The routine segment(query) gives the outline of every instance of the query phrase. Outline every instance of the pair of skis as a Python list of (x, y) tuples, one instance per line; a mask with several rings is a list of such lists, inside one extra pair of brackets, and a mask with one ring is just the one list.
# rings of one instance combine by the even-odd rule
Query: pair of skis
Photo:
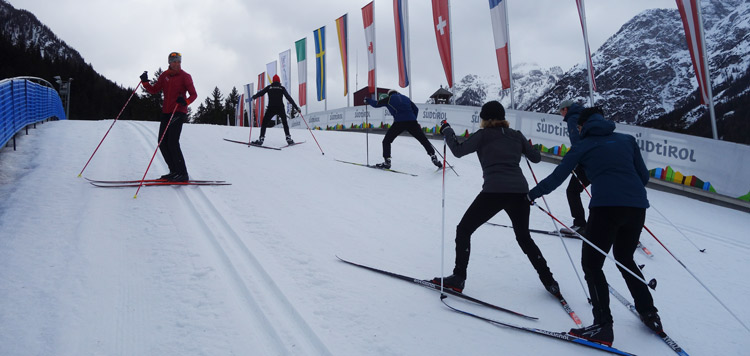
[(97, 187), (112, 188), (128, 187), (149, 186), (175, 186), (188, 185), (207, 186), (230, 185), (232, 184), (222, 180), (191, 180), (183, 182), (173, 182), (163, 179), (132, 180), (96, 180), (85, 178), (89, 183)]
[(225, 138), (224, 139), (225, 141), (242, 144), (249, 146), (267, 149), (276, 150), (281, 150), (285, 148), (293, 146), (304, 143), (305, 141), (297, 142), (279, 147), (267, 146), (256, 144), (252, 142), (246, 142), (242, 141), (232, 140)]
[[(615, 354), (627, 356), (632, 356), (633, 354), (626, 352), (604, 345), (570, 335), (564, 332), (556, 332), (516, 325), (487, 318), (452, 307), (446, 303), (442, 294), (441, 299), (444, 304), (451, 309), (457, 312), (483, 320), (494, 324), (508, 327), (549, 337), (608, 352)], [(434, 290), (441, 290), (441, 286), (432, 282), (416, 278), (406, 276), (349, 261), (336, 256), (340, 260), (345, 263), (409, 282)], [(505, 312), (528, 319), (534, 320), (538, 320), (538, 318), (517, 312), (485, 302), (469, 296), (463, 293), (456, 292), (450, 289), (442, 288), (443, 292), (493, 309)]]
[(336, 161), (349, 164), (366, 167), (370, 168), (377, 169), (394, 173), (407, 175), (415, 177), (418, 176), (418, 175), (401, 171), (395, 170), (388, 168), (384, 168), (373, 165), (369, 165), (360, 163), (345, 161), (336, 159)]

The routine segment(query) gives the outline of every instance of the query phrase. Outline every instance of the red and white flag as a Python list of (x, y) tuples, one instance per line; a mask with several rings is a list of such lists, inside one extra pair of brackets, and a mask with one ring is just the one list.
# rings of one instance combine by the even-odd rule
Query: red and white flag
[(588, 70), (590, 78), (589, 78), (591, 86), (593, 91), (597, 91), (595, 80), (595, 76), (593, 63), (591, 59), (591, 55), (590, 50), (587, 33), (586, 23), (585, 16), (585, 8), (582, 0), (576, 0), (577, 7), (582, 28), (584, 39), (587, 62)]
[(697, 0), (676, 0), (678, 9), (680, 13), (687, 40), (688, 47), (698, 83), (700, 96), (701, 100), (701, 104), (709, 104), (709, 94), (708, 89), (710, 85), (710, 78), (706, 71), (707, 67), (707, 58), (704, 49), (704, 39), (702, 35), (702, 24), (699, 17), (699, 5)]
[(433, 20), (439, 54), (444, 68), (449, 87), (453, 88), (452, 58), (451, 55), (451, 31), (449, 11), (449, 0), (432, 0)]
[(376, 75), (375, 36), (374, 13), (374, 0), (362, 8), (363, 23), (364, 27), (367, 47), (366, 45), (368, 56), (368, 83), (369, 93), (372, 94), (376, 92)]
[(489, 0), (491, 18), (497, 59), (499, 72), (503, 89), (507, 89), (511, 87), (511, 83), (509, 49), (509, 41), (507, 21), (507, 10), (506, 5), (507, 1), (499, 0)]

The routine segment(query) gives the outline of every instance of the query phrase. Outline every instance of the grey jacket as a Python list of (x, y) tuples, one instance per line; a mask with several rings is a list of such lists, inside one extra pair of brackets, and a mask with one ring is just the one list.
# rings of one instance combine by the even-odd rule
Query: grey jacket
[(473, 152), (477, 153), (483, 172), (484, 183), (482, 188), (482, 192), (515, 193), (529, 193), (528, 183), (520, 167), (521, 154), (525, 155), (530, 161), (536, 163), (541, 161), (541, 153), (534, 148), (521, 132), (508, 128), (496, 127), (481, 129), (474, 133), (463, 143), (459, 143), (453, 129), (449, 127), (443, 131), (447, 144), (454, 156), (461, 157)]

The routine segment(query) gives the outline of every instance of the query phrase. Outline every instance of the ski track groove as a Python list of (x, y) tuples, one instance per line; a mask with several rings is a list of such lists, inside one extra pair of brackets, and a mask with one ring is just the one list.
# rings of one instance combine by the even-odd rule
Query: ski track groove
[[(217, 255), (225, 266), (225, 271), (234, 283), (233, 287), (251, 314), (250, 320), (254, 320), (260, 326), (254, 330), (255, 335), (261, 333), (266, 337), (256, 338), (259, 342), (264, 342), (267, 348), (263, 354), (296, 355), (333, 355), (327, 347), (292, 304), (228, 221), (224, 219), (222, 214), (211, 201), (201, 186), (194, 187), (175, 187), (176, 192), (189, 211), (192, 219), (203, 230), (203, 234), (214, 248)], [(143, 136), (155, 134), (143, 124), (139, 122), (136, 128)], [(252, 288), (252, 286), (263, 286), (260, 288)], [(305, 335), (303, 339), (298, 335)]]

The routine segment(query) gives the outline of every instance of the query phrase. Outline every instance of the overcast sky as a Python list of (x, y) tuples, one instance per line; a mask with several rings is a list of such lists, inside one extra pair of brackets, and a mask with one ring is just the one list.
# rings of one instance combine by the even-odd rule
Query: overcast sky
[[(313, 30), (326, 25), (328, 85), (328, 109), (347, 106), (347, 99), (343, 94), (343, 75), (334, 19), (348, 12), (349, 24), (350, 89), (366, 86), (367, 61), (361, 10), (369, 1), (339, 0), (294, 1), (276, 0), (213, 0), (209, 1), (143, 0), (102, 1), (96, 0), (8, 0), (15, 8), (28, 10), (70, 46), (76, 49), (97, 72), (125, 87), (135, 87), (141, 73), (167, 67), (167, 56), (172, 50), (183, 54), (183, 69), (192, 75), (201, 103), (217, 86), (225, 97), (234, 86), (241, 91), (244, 84), (257, 82), (257, 75), (264, 71), (266, 63), (277, 60), (280, 52), (292, 49), (292, 84), (290, 90), (296, 101), (297, 73), (294, 42), (306, 36), (308, 43), (308, 100), (310, 112), (323, 110), (324, 104), (315, 100), (315, 74)], [(543, 67), (559, 66), (565, 71), (584, 60), (584, 43), (574, 0), (508, 0), (512, 64), (536, 63)], [(468, 74), (497, 75), (497, 69), (488, 0), (451, 1), (451, 13), (453, 25), (454, 67), (456, 81)], [(432, 22), (431, 1), (413, 0), (409, 2), (413, 100), (423, 103), (439, 86), (447, 83), (438, 52)], [(676, 8), (675, 0), (588, 0), (585, 5), (591, 50), (595, 51), (629, 19), (647, 9), (658, 8)], [(398, 82), (392, 1), (376, 0), (375, 6), (376, 46), (379, 87), (397, 88)]]

